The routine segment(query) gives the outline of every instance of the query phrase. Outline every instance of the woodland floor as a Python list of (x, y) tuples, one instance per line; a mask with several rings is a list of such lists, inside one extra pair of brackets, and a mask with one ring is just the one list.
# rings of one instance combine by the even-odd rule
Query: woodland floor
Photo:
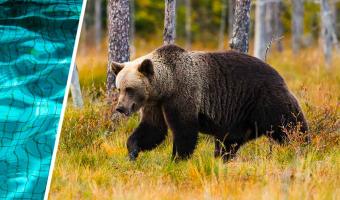
[[(260, 138), (243, 146), (238, 153), (236, 158), (226, 164), (213, 156), (213, 139), (203, 135), (199, 137), (199, 143), (193, 157), (187, 161), (175, 163), (170, 161), (171, 149), (171, 132), (165, 143), (153, 151), (141, 153), (136, 162), (130, 162), (127, 158), (127, 151), (125, 145), (128, 136), (138, 124), (138, 115), (116, 122), (108, 120), (110, 109), (105, 103), (104, 94), (106, 55), (92, 57), (81, 55), (77, 58), (86, 106), (81, 110), (73, 108), (71, 98), (66, 111), (49, 197), (53, 199), (232, 199), (340, 199), (340, 116), (339, 112), (340, 100), (340, 57), (335, 58), (331, 70), (326, 71), (320, 50), (315, 48), (303, 50), (299, 55), (293, 56), (291, 51), (287, 50), (281, 53), (276, 52), (270, 53), (268, 62), (278, 70), (286, 80), (289, 87), (298, 98), (308, 120), (313, 142), (309, 145), (302, 145), (298, 134), (292, 135), (288, 145), (282, 146), (271, 143), (267, 138)], [(145, 48), (139, 55), (150, 50)]]

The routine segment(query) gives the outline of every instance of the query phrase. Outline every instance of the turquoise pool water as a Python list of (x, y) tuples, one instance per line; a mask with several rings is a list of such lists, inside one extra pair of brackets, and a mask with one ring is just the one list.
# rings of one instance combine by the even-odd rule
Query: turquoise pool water
[(42, 199), (45, 191), (57, 129), (59, 121), (72, 54), (83, 0), (32, 0), (28, 1), (22, 0), (0, 0), (0, 198)]

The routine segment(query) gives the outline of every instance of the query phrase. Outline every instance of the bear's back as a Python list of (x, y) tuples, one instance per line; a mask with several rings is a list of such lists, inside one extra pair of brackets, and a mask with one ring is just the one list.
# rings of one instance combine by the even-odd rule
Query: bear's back
[(249, 81), (253, 84), (259, 84), (265, 82), (277, 83), (284, 84), (284, 80), (276, 70), (266, 63), (261, 60), (257, 58), (243, 53), (239, 53), (234, 51), (228, 51), (224, 52), (193, 52), (193, 59), (200, 60), (198, 61), (203, 63), (197, 65), (208, 74), (212, 73), (215, 77), (208, 77), (214, 79), (219, 76), (228, 76), (228, 78), (234, 78), (237, 80)]
[[(257, 105), (264, 103), (263, 99), (275, 97), (275, 99), (280, 98), (290, 98), (290, 93), (283, 79), (275, 69), (257, 58), (244, 54), (231, 51), (225, 52), (192, 52), (191, 55), (195, 68), (199, 68), (201, 73), (201, 82), (202, 96), (200, 109), (201, 117), (207, 121), (214, 122), (213, 127), (223, 130), (228, 129), (229, 126), (242, 121), (248, 118)], [(207, 131), (212, 128), (210, 123), (204, 127)]]

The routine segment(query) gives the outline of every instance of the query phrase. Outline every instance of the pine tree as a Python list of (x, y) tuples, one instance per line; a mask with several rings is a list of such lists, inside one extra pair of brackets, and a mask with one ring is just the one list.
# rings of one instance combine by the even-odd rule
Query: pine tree
[(165, 0), (165, 12), (164, 25), (164, 29), (163, 38), (164, 44), (172, 44), (175, 42), (176, 30), (176, 0)]
[(191, 49), (192, 36), (191, 35), (191, 0), (185, 0), (185, 6), (186, 10), (185, 15), (185, 45), (186, 49)]
[(235, 8), (234, 21), (232, 39), (231, 37), (230, 45), (231, 49), (235, 50), (240, 52), (247, 53), (249, 48), (249, 36), (250, 16), (250, 5), (251, 1), (249, 0), (236, 0), (235, 4)]
[(113, 89), (115, 86), (115, 76), (110, 69), (111, 62), (113, 61), (122, 63), (128, 61), (130, 57), (129, 44), (130, 19), (130, 6), (128, 0), (109, 0), (108, 5), (108, 25), (109, 45), (109, 49), (107, 75), (107, 89), (108, 101), (112, 101), (113, 95)]

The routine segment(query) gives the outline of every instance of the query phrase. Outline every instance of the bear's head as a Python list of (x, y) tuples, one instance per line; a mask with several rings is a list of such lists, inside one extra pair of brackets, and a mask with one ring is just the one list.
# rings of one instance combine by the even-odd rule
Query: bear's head
[(142, 57), (138, 59), (130, 62), (120, 63), (112, 62), (111, 69), (116, 76), (116, 87), (119, 92), (118, 102), (116, 107), (116, 111), (124, 114), (128, 116), (137, 111), (146, 104), (150, 98), (151, 79), (154, 74), (153, 62), (148, 57)]

